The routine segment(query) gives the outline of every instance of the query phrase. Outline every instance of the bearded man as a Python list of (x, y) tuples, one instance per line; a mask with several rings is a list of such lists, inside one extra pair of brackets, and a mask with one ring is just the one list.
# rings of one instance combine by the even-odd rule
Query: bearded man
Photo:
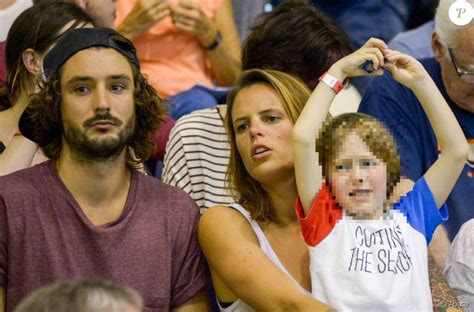
[(20, 121), (20, 129), (25, 136), (39, 144), (50, 161), (0, 178), (0, 311), (12, 311), (21, 299), (36, 288), (58, 280), (82, 278), (107, 279), (136, 289), (144, 297), (145, 311), (205, 311), (209, 308), (206, 287), (208, 275), (195, 233), (199, 215), (198, 209), (188, 195), (136, 170), (150, 154), (154, 146), (153, 135), (163, 114), (162, 102), (140, 72), (138, 59), (133, 46), (126, 38), (109, 28), (84, 28), (67, 31), (45, 58), (43, 64), (44, 83), (41, 90), (34, 98)]

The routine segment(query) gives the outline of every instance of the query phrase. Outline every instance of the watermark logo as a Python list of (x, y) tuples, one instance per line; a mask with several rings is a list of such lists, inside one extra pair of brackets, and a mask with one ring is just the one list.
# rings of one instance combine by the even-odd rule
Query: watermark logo
[(451, 308), (469, 308), (470, 304), (469, 302), (448, 301), (446, 301), (442, 300), (439, 304), (439, 307), (444, 309)]
[(451, 21), (455, 24), (459, 26), (463, 26), (469, 24), (473, 18), (474, 11), (472, 5), (464, 0), (457, 0), (450, 6), (449, 11), (449, 17)]

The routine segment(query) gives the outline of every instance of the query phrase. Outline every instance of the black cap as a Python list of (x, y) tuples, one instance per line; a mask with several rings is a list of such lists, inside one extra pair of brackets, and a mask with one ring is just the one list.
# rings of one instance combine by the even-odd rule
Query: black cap
[[(99, 46), (114, 49), (126, 57), (138, 69), (140, 68), (136, 50), (131, 41), (112, 29), (103, 27), (98, 27), (94, 28), (82, 28), (72, 29), (65, 32), (53, 48), (48, 52), (43, 61), (43, 80), (46, 81), (50, 78), (52, 74), (56, 73), (63, 64), (76, 53), (87, 48)], [(42, 139), (34, 135), (34, 125), (32, 122), (30, 114), (26, 108), (21, 117), (19, 123), (19, 128), (23, 136), (41, 145)]]
[(136, 50), (131, 41), (130, 41), (113, 29), (102, 27), (97, 27), (95, 28), (79, 28), (70, 30), (64, 33), (54, 47), (46, 55), (43, 62), (43, 72), (44, 78), (48, 79), (54, 73), (72, 56), (82, 50), (92, 47), (100, 46), (115, 49), (123, 55), (133, 64), (139, 69), (139, 61), (136, 54)]

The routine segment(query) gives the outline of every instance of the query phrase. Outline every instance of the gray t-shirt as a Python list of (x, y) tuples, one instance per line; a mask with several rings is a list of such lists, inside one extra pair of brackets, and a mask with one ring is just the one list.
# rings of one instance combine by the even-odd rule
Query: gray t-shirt
[(447, 281), (454, 293), (458, 298), (459, 304), (465, 311), (474, 312), (474, 219), (471, 219), (464, 223), (453, 241), (450, 252), (446, 260), (446, 264), (444, 273)]
[(40, 286), (59, 280), (81, 278), (98, 278), (110, 280), (132, 287), (142, 295), (145, 301), (145, 311), (163, 311), (182, 305), (206, 284), (209, 276), (197, 241), (196, 228), (200, 212), (190, 197), (179, 189), (166, 185), (155, 179), (134, 171), (124, 212), (116, 222), (102, 226), (94, 226), (86, 216), (57, 174), (54, 162), (50, 161), (0, 178), (0, 286), (6, 289), (6, 311), (11, 311), (23, 297)]

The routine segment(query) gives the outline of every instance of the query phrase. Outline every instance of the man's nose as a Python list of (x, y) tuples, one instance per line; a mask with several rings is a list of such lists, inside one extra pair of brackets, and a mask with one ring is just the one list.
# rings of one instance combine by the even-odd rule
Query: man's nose
[(95, 91), (94, 94), (94, 102), (95, 110), (110, 110), (110, 100), (109, 95), (105, 87), (101, 86), (98, 86)]

